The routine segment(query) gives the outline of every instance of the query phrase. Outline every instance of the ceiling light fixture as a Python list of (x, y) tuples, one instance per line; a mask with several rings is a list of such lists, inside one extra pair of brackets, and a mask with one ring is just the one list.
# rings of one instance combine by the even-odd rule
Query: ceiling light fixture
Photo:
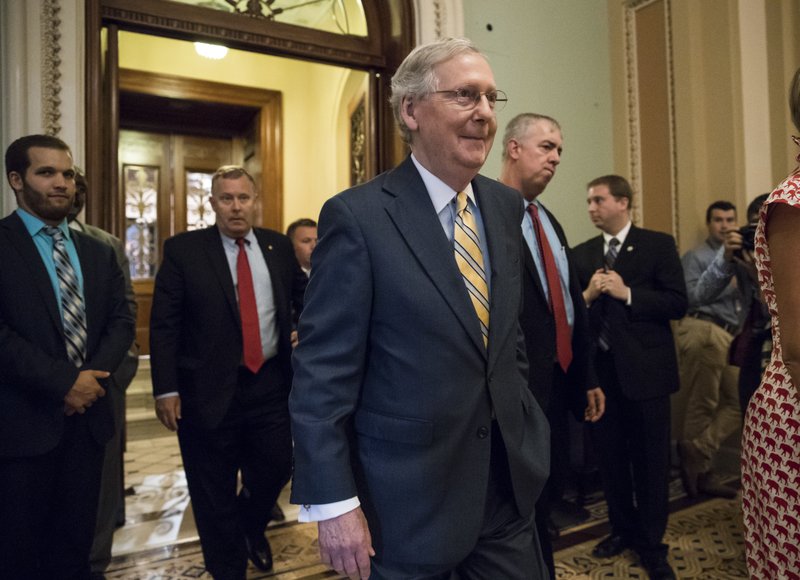
[(195, 42), (194, 45), (197, 54), (208, 59), (217, 60), (223, 59), (228, 54), (228, 48), (224, 46), (199, 42)]

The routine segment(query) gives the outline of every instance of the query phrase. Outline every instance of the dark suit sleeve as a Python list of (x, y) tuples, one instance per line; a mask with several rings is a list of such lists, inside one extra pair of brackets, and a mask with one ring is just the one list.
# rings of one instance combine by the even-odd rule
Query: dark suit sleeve
[(52, 357), (33, 342), (18, 334), (4, 318), (0, 308), (0, 368), (4, 383), (18, 385), (21, 389), (32, 390), (55, 401), (61, 401), (76, 381), (79, 371), (68, 359)]
[(685, 280), (679, 256), (673, 238), (663, 234), (655, 234), (649, 248), (652, 254), (649, 258), (650, 262), (653, 266), (653, 276), (652, 283), (642, 287), (632, 287), (631, 294), (631, 321), (666, 321), (680, 318), (684, 316), (688, 305)]
[(154, 397), (171, 392), (178, 391), (177, 363), (185, 288), (183, 271), (176, 256), (175, 239), (165, 241), (163, 261), (156, 276), (150, 322), (150, 337), (151, 369)]
[(352, 213), (342, 198), (331, 198), (322, 209), (319, 222), (320, 239), (315, 251), (313, 272), (306, 294), (305, 307), (298, 329), (300, 341), (293, 354), (294, 378), (289, 402), (295, 446), (295, 471), (293, 480), (292, 501), (296, 503), (325, 504), (356, 496), (357, 492), (351, 468), (348, 434), (352, 416), (358, 401), (365, 369), (372, 300), (371, 266), (365, 241)]

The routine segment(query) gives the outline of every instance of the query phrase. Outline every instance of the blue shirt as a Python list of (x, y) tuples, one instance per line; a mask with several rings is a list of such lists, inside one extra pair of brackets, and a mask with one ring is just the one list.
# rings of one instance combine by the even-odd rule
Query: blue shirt
[[(23, 222), (28, 232), (31, 236), (45, 266), (53, 288), (63, 324), (63, 316), (59, 283), (53, 256), (54, 246), (54, 241), (52, 237), (45, 233), (44, 229), (48, 224), (19, 207), (16, 212)], [(62, 232), (68, 257), (73, 268), (78, 282), (81, 299), (85, 302), (84, 287), (81, 266), (75, 245), (66, 218), (57, 227)]]
[(682, 264), (686, 281), (689, 304), (689, 314), (702, 313), (712, 316), (738, 328), (743, 321), (742, 297), (740, 291), (730, 283), (736, 271), (734, 265), (724, 259), (724, 247), (722, 243), (709, 237), (703, 244), (685, 254), (682, 259)]
[[(455, 219), (457, 211), (456, 197), (458, 193), (421, 165), (412, 154), (411, 158), (420, 174), (443, 229), (449, 241), (453, 244), (454, 236)], [(478, 207), (472, 187), (470, 182), (464, 190), (468, 198), (468, 205), (475, 218), (484, 264), (484, 270), (487, 274), (487, 286), (491, 295), (491, 267), (486, 234), (480, 211)]]
[[(574, 325), (574, 306), (569, 291), (569, 267), (566, 250), (562, 244), (542, 204), (535, 200), (531, 202), (537, 206), (541, 224), (552, 251), (559, 275), (568, 323), (571, 329)], [(526, 209), (522, 222), (522, 230), (523, 236), (533, 257), (540, 281), (546, 297), (550, 301), (549, 288), (546, 278), (545, 268), (534, 230), (532, 218), (527, 211), (528, 202), (523, 199), (523, 205)]]

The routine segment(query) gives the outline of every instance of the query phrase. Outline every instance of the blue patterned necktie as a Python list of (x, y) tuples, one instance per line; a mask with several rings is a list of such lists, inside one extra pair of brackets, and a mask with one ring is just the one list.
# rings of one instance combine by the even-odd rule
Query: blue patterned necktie
[[(605, 352), (609, 351), (611, 347), (610, 336), (610, 324), (607, 313), (604, 311), (601, 321), (601, 329), (598, 337), (598, 341), (600, 349)], [(606, 270), (612, 270), (618, 254), (618, 246), (621, 244), (617, 238), (612, 238), (609, 242), (609, 246), (604, 258)]]
[(46, 226), (43, 231), (53, 238), (53, 256), (59, 285), (61, 301), (63, 325), (67, 354), (75, 366), (80, 368), (84, 363), (86, 355), (86, 348), (87, 330), (85, 309), (83, 300), (75, 271), (67, 253), (63, 234), (59, 228), (51, 226)]

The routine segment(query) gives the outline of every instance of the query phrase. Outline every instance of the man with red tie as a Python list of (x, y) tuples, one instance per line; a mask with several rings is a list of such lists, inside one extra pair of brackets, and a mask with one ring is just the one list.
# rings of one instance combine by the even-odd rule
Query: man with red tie
[(521, 325), (525, 335), (529, 369), (529, 387), (547, 416), (551, 427), (551, 475), (536, 505), (536, 524), (543, 553), (551, 578), (555, 578), (551, 541), (548, 526), (552, 505), (559, 497), (567, 464), (562, 460), (569, 455), (563, 447), (568, 435), (567, 410), (579, 405), (585, 421), (598, 421), (604, 412), (604, 393), (598, 386), (590, 362), (592, 343), (588, 323), (588, 318), (579, 283), (569, 261), (567, 240), (560, 224), (538, 199), (553, 177), (560, 162), (563, 139), (558, 121), (546, 116), (524, 112), (512, 119), (507, 125), (503, 143), (501, 182), (521, 192), (526, 212), (522, 222), (522, 230), (525, 241), (525, 274), (523, 278), (523, 309)]
[[(264, 533), (273, 505), (290, 475), (292, 450), (287, 402), (292, 376), (290, 360), (291, 351), (292, 307), (301, 310), (306, 278), (298, 266), (290, 240), (278, 232), (252, 227), (256, 212), (257, 193), (253, 177), (239, 166), (223, 166), (212, 177), (211, 205), (217, 217), (214, 227), (179, 234), (164, 243), (163, 261), (156, 278), (150, 326), (151, 365), (157, 416), (168, 429), (177, 432), (207, 571), (216, 579), (244, 580), (248, 556), (257, 568), (268, 571), (272, 566), (272, 554)], [(240, 473), (242, 486), (237, 496), (237, 477)]]

